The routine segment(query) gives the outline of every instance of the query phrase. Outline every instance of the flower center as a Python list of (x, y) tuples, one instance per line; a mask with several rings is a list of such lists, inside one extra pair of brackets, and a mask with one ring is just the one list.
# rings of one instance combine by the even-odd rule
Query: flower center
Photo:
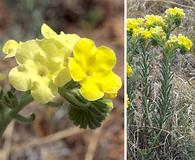
[(39, 69), (38, 73), (41, 77), (46, 76), (46, 69), (45, 71), (42, 67), (41, 69)]
[(88, 69), (86, 73), (87, 77), (88, 76), (92, 75), (92, 70), (90, 69)]

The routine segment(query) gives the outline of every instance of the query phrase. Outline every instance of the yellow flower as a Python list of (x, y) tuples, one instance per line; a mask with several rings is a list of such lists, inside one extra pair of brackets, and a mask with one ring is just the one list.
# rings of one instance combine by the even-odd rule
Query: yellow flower
[(157, 36), (162, 37), (166, 34), (165, 33), (162, 28), (163, 27), (157, 26), (153, 27), (151, 27), (150, 30), (150, 34), (151, 32), (152, 36)]
[(191, 40), (181, 34), (179, 34), (178, 37), (178, 44), (186, 48), (186, 50), (188, 50), (189, 51), (192, 47), (193, 44)]
[(65, 34), (65, 33), (61, 31), (59, 35), (48, 26), (49, 25), (43, 24), (41, 28), (41, 32), (44, 38), (48, 39), (52, 39), (59, 42), (60, 43), (65, 47), (63, 48), (66, 48), (65, 58), (67, 58), (71, 55), (73, 48), (75, 44), (80, 38), (78, 35), (74, 34)]
[(165, 11), (166, 14), (169, 15), (174, 16), (178, 16), (180, 18), (184, 18), (185, 14), (183, 10), (183, 9), (175, 7), (176, 8), (170, 8)]
[(169, 39), (166, 43), (166, 47), (173, 48), (176, 44), (177, 46), (178, 40), (177, 36), (173, 35), (172, 34), (169, 38)]
[(3, 58), (7, 59), (6, 58), (14, 57), (17, 49), (19, 45), (20, 44), (16, 41), (14, 40), (10, 40), (6, 42), (3, 47), (2, 50), (6, 56)]
[(143, 38), (146, 39), (150, 39), (152, 36), (151, 32), (147, 29), (145, 29), (142, 27), (138, 28), (135, 28), (133, 31), (133, 37)]
[(146, 15), (145, 18), (146, 21), (145, 24), (147, 27), (158, 26), (162, 26), (162, 28), (165, 24), (164, 20), (161, 16), (155, 15)]
[[(58, 87), (62, 86), (72, 79), (71, 78), (68, 68), (68, 57), (70, 53), (71, 48), (73, 48), (73, 44), (72, 46), (67, 43), (75, 43), (79, 40), (73, 36), (69, 36), (64, 35), (60, 37), (52, 30), (47, 26), (42, 25), (42, 33), (44, 33), (44, 38), (40, 40), (30, 40), (22, 43), (14, 48), (12, 44), (6, 43), (4, 47), (4, 51), (9, 51), (13, 48), (16, 61), (18, 65), (12, 69), (9, 73), (9, 81), (17, 90), (22, 91), (26, 91), (30, 90), (33, 98), (37, 101), (41, 103), (46, 103), (50, 101), (57, 95), (58, 91)], [(67, 41), (63, 42), (62, 41), (67, 39)], [(47, 30), (43, 29), (45, 26)], [(54, 38), (51, 37), (54, 36)]]
[(150, 39), (152, 37), (152, 33), (147, 29), (145, 29), (142, 33), (143, 37), (146, 39)]
[(126, 22), (127, 27), (127, 31), (129, 31), (136, 28), (140, 27), (143, 23), (143, 19), (141, 18), (136, 18), (138, 19), (134, 18), (128, 18)]
[(112, 95), (117, 93), (121, 86), (122, 85), (120, 77), (113, 73), (112, 70), (116, 63), (116, 58), (114, 52), (109, 48), (104, 46), (96, 47), (93, 41), (89, 39), (83, 38), (81, 38), (76, 44), (73, 50), (73, 56), (75, 57), (69, 58), (69, 64), (68, 64), (71, 76), (73, 80), (79, 82), (81, 86), (80, 91), (83, 97), (90, 101), (93, 101), (101, 98), (106, 94), (110, 94)]
[(126, 65), (127, 71), (127, 77), (130, 77), (132, 74), (132, 70), (131, 66), (127, 63)]
[(169, 40), (166, 42), (166, 46), (169, 47), (173, 47), (177, 45), (177, 44), (183, 47), (188, 51), (191, 49), (193, 44), (191, 40), (181, 34), (179, 34), (178, 37), (174, 35), (170, 36)]
[(134, 28), (133, 31), (133, 37), (138, 37), (142, 36), (142, 32), (143, 33), (145, 29), (142, 27), (138, 28)]

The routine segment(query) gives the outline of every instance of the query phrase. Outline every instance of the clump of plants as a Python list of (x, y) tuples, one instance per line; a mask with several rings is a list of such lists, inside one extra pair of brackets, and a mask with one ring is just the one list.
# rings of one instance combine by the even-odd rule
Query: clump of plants
[[(82, 128), (87, 128), (94, 129), (100, 126), (102, 122), (106, 117), (108, 112), (113, 109), (112, 98), (116, 97), (118, 91), (122, 85), (120, 77), (112, 71), (116, 63), (116, 57), (114, 52), (111, 48), (104, 46), (96, 47), (94, 41), (86, 38), (82, 38), (75, 34), (66, 34), (62, 32), (58, 34), (45, 24), (42, 24), (41, 31), (43, 38), (41, 39), (34, 39), (23, 42), (18, 42), (14, 40), (8, 40), (2, 49), (5, 55), (4, 60), (13, 57), (16, 61), (16, 65), (9, 73), (8, 78), (11, 86), (9, 91), (4, 91), (0, 88), (0, 138), (9, 124), (13, 120), (23, 123), (31, 123), (35, 118), (35, 114), (33, 113), (28, 116), (19, 114), (20, 111), (33, 101), (36, 101), (42, 104), (57, 107), (63, 106), (64, 100), (69, 102), (68, 111), (69, 117), (74, 123), (76, 125)], [(55, 99), (58, 95), (63, 98), (59, 102)], [(5, 78), (1, 75), (0, 79)], [(19, 95), (18, 92), (22, 92)]]
[[(190, 139), (192, 138), (189, 131), (184, 133), (180, 131), (183, 126), (180, 122), (178, 126), (172, 125), (175, 118), (175, 108), (173, 95), (172, 80), (174, 76), (174, 73), (172, 69), (172, 60), (180, 54), (183, 55), (190, 51), (192, 47), (192, 41), (182, 34), (175, 34), (175, 30), (180, 26), (185, 16), (184, 10), (176, 7), (174, 8), (168, 8), (163, 16), (155, 15), (147, 15), (143, 18), (128, 18), (126, 26), (127, 30), (127, 64), (133, 67), (133, 73), (131, 76), (127, 76), (127, 96), (128, 100), (127, 104), (128, 126), (128, 159), (142, 160), (167, 159), (178, 159), (187, 160), (192, 159), (192, 153)], [(156, 64), (154, 59), (157, 57), (157, 51), (160, 52), (160, 63)], [(157, 72), (153, 74), (155, 66), (160, 66)], [(160, 87), (154, 85), (154, 80), (156, 80)], [(186, 122), (190, 125), (190, 119)], [(179, 103), (178, 106), (181, 107)]]

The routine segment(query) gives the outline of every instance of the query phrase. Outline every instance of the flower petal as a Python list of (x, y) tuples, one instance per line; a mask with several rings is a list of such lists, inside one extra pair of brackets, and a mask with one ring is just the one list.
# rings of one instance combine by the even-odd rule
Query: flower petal
[(80, 38), (78, 35), (74, 34), (64, 34), (62, 31), (60, 35), (60, 37), (59, 35), (62, 44), (68, 49), (65, 51), (65, 59), (68, 59), (72, 53), (73, 51), (73, 49), (75, 45), (78, 41)]
[(74, 81), (79, 81), (83, 80), (86, 76), (85, 72), (81, 67), (75, 60), (74, 58), (69, 58), (69, 62), (68, 65), (71, 76)]
[(104, 94), (100, 89), (99, 87), (92, 78), (90, 78), (86, 79), (83, 83), (82, 81), (82, 88), (81, 86), (80, 91), (83, 97), (90, 101), (94, 101), (103, 97), (104, 95)]
[(29, 75), (24, 72), (20, 72), (18, 67), (16, 67), (12, 69), (9, 73), (9, 81), (13, 87), (20, 91), (26, 91), (30, 89), (31, 81)]
[(40, 49), (39, 45), (38, 45), (36, 40), (31, 40), (26, 42), (25, 42), (21, 44), (17, 50), (16, 54), (15, 56), (18, 63), (21, 64), (25, 63), (26, 61), (30, 59), (30, 60), (34, 60), (34, 57), (36, 57), (36, 55), (40, 55), (45, 56), (43, 51)]
[(49, 58), (59, 57), (62, 60), (64, 58), (67, 48), (64, 47), (63, 44), (58, 41), (57, 41), (54, 39), (43, 39), (41, 40), (37, 40), (38, 47), (39, 47), (41, 51), (42, 49), (43, 54), (44, 52), (46, 56), (47, 54), (48, 59)]
[(78, 41), (80, 38), (77, 34), (66, 34), (63, 32), (61, 32), (59, 36), (58, 37), (58, 38), (62, 44), (63, 43), (66, 47), (67, 46), (68, 49), (72, 51), (75, 45)]
[(49, 39), (54, 37), (58, 35), (54, 32), (56, 31), (54, 31), (46, 24), (43, 24), (41, 27), (41, 32), (44, 37)]
[(96, 63), (93, 69), (95, 74), (104, 74), (106, 71), (106, 73), (111, 71), (114, 66), (116, 63), (116, 58), (115, 54), (113, 50), (107, 47), (103, 46), (99, 47), (98, 47), (96, 51)]
[(34, 99), (39, 102), (43, 104), (48, 103), (48, 102), (53, 100), (53, 98), (57, 95), (58, 87), (51, 83), (51, 82), (46, 76), (45, 78), (41, 78), (36, 82), (34, 82), (33, 87), (31, 90), (31, 94)]
[(54, 81), (53, 79), (55, 85), (59, 87), (61, 87), (71, 80), (71, 78), (68, 68), (64, 67), (64, 68), (60, 70), (56, 76), (54, 77)]
[(8, 40), (4, 45), (2, 50), (4, 53), (5, 55), (6, 53), (5, 60), (7, 58), (14, 57), (19, 46), (18, 42), (14, 40)]
[(94, 63), (95, 54), (96, 48), (95, 44), (92, 40), (85, 38), (81, 38), (75, 45), (73, 49), (73, 53), (75, 60), (76, 58), (77, 63), (78, 63), (83, 67), (85, 68)]
[(119, 89), (120, 89), (122, 85), (121, 78), (117, 75), (115, 73), (111, 72), (109, 75), (102, 79), (101, 88), (104, 92), (109, 93), (117, 93)]

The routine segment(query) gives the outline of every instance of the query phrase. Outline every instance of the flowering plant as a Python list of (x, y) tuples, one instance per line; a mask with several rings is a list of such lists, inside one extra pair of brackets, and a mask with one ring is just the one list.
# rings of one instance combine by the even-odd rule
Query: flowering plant
[[(89, 128), (93, 129), (99, 127), (109, 111), (111, 110), (113, 106), (111, 98), (116, 97), (118, 91), (121, 87), (121, 78), (112, 71), (116, 63), (116, 57), (114, 52), (112, 49), (105, 46), (96, 47), (94, 41), (86, 38), (82, 38), (75, 34), (65, 34), (63, 31), (58, 34), (45, 24), (42, 24), (41, 31), (43, 38), (41, 39), (35, 39), (22, 42), (18, 42), (14, 40), (8, 40), (3, 47), (3, 51), (5, 55), (4, 59), (14, 57), (17, 64), (9, 73), (8, 77), (11, 85), (11, 90), (4, 95), (2, 89), (0, 96), (0, 134), (2, 135), (5, 129), (11, 120), (15, 119), (22, 122), (32, 122), (36, 115), (32, 114), (28, 119), (17, 113), (21, 110), (28, 104), (34, 100), (42, 104), (55, 106), (62, 105), (63, 102), (55, 102), (55, 97), (59, 95), (69, 102), (69, 117), (74, 123), (82, 128)], [(21, 91), (25, 93), (19, 98), (16, 97), (16, 91)]]
[[(129, 145), (128, 153), (131, 159), (132, 157), (136, 159), (154, 159), (158, 156), (158, 159), (169, 159), (167, 153), (168, 152), (162, 152), (163, 148), (167, 148), (167, 145), (173, 143), (168, 140), (162, 141), (165, 139), (172, 136), (172, 141), (175, 137), (169, 133), (172, 116), (173, 118), (171, 93), (172, 87), (172, 81), (174, 74), (171, 67), (173, 58), (179, 54), (184, 54), (190, 51), (192, 47), (192, 41), (185, 36), (181, 34), (176, 35), (174, 31), (179, 27), (185, 15), (184, 10), (176, 7), (174, 8), (170, 8), (166, 10), (164, 16), (154, 15), (147, 15), (143, 18), (129, 18), (126, 25), (127, 31), (127, 64), (132, 66), (134, 70), (133, 74), (130, 78), (128, 71), (127, 74), (127, 108), (128, 122), (130, 129), (128, 137)], [(162, 54), (162, 59), (160, 62), (160, 75), (157, 81), (160, 85), (160, 87), (154, 98), (153, 90), (154, 90), (152, 75), (153, 68), (151, 67), (153, 58), (152, 51), (157, 51), (157, 48)], [(135, 91), (140, 93), (136, 95)], [(141, 83), (138, 82), (139, 79)]]

